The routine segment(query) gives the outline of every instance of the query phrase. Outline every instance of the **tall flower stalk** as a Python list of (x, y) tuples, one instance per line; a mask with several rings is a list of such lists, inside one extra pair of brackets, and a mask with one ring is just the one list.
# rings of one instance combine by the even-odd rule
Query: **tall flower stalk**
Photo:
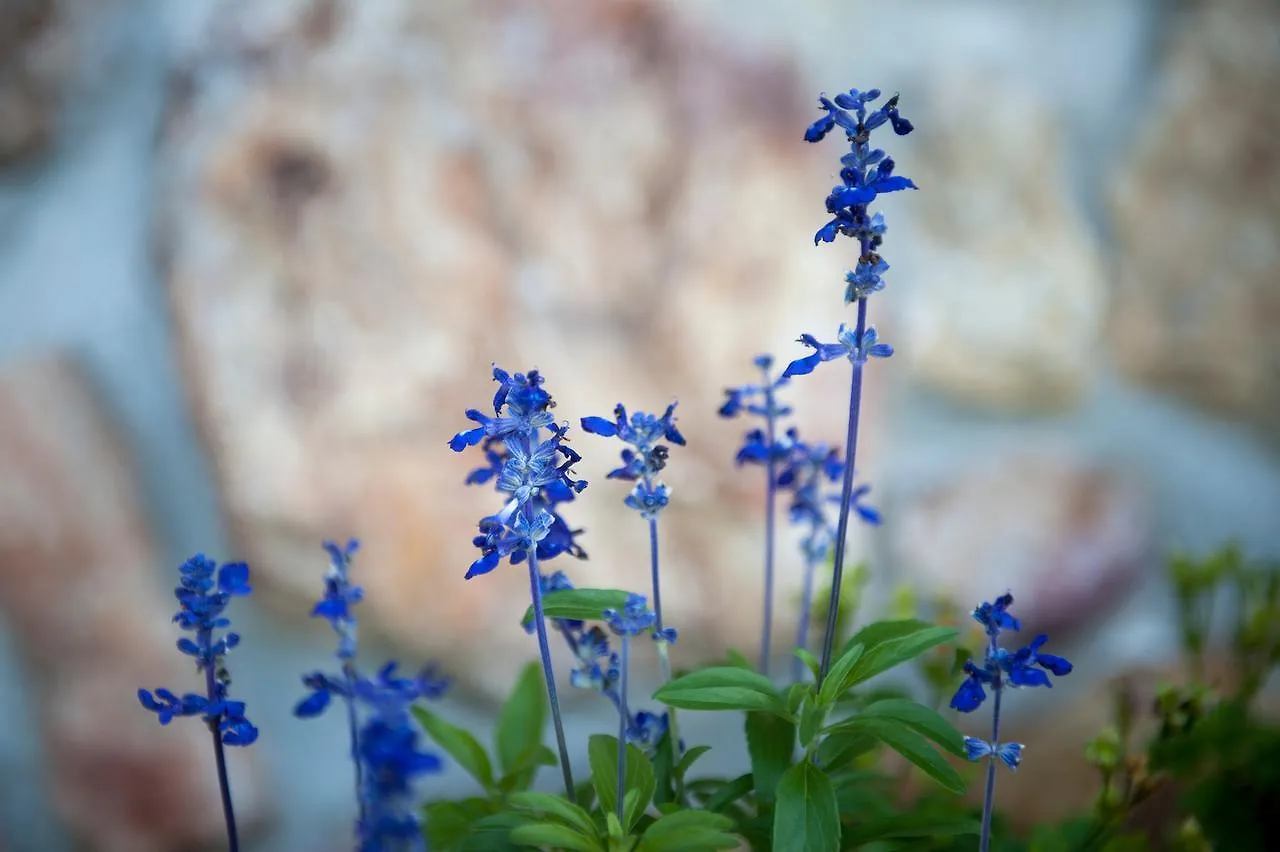
[(1074, 666), (1064, 658), (1039, 652), (1048, 637), (1041, 633), (1031, 643), (1012, 653), (999, 646), (1001, 632), (1021, 630), (1021, 623), (1007, 611), (1013, 603), (1013, 595), (1006, 593), (993, 602), (982, 602), (971, 614), (985, 629), (989, 641), (981, 668), (971, 660), (963, 665), (966, 677), (950, 702), (950, 707), (962, 713), (973, 712), (986, 700), (986, 686), (994, 692), (991, 740), (965, 736), (964, 743), (968, 758), (973, 761), (988, 759), (979, 852), (989, 852), (997, 760), (1016, 772), (1024, 746), (1019, 743), (1001, 743), (1000, 738), (1002, 696), (1006, 687), (1053, 687), (1049, 675), (1064, 676), (1071, 673)]
[(867, 324), (867, 298), (884, 287), (882, 276), (889, 266), (878, 253), (886, 228), (882, 214), (869, 215), (869, 205), (881, 194), (917, 187), (907, 178), (893, 174), (895, 163), (883, 150), (870, 148), (871, 131), (887, 123), (900, 136), (912, 132), (912, 124), (898, 114), (896, 94), (870, 113), (867, 106), (881, 97), (878, 89), (861, 92), (855, 88), (829, 99), (824, 95), (818, 99), (824, 115), (806, 129), (805, 141), (818, 143), (838, 125), (844, 131), (851, 150), (841, 158), (840, 184), (826, 198), (826, 209), (834, 217), (815, 234), (815, 244), (834, 241), (839, 234), (859, 240), (860, 254), (855, 268), (846, 274), (845, 301), (856, 305), (856, 321), (853, 330), (842, 323), (837, 331), (837, 343), (823, 344), (810, 334), (802, 334), (800, 342), (814, 350), (813, 354), (791, 362), (782, 375), (788, 377), (808, 374), (821, 362), (844, 358), (852, 364), (845, 449), (845, 466), (835, 546), (832, 589), (819, 672), (819, 683), (829, 670), (834, 644), (846, 550), (849, 515), (854, 495), (853, 480), (861, 402), (863, 367), (870, 357), (889, 357), (893, 350), (888, 344), (880, 343), (875, 328)]
[(493, 481), (506, 500), (499, 512), (481, 519), (474, 543), (482, 552), (466, 572), (466, 579), (489, 573), (505, 558), (513, 564), (528, 561), (534, 624), (556, 736), (566, 794), (572, 802), (576, 797), (550, 652), (542, 595), (545, 579), (539, 569), (539, 563), (565, 552), (585, 557), (573, 540), (580, 531), (571, 531), (556, 509), (557, 504), (570, 501), (588, 485), (585, 481), (572, 479), (571, 467), (581, 459), (566, 443), (567, 426), (559, 426), (550, 411), (554, 401), (543, 387), (544, 379), (537, 371), (511, 374), (495, 366), (492, 374), (499, 387), (493, 400), (494, 417), (471, 408), (465, 415), (478, 426), (455, 435), (448, 444), (456, 453), (484, 442), (486, 465), (467, 476), (468, 485)]
[(790, 380), (785, 376), (774, 379), (772, 373), (773, 357), (764, 353), (752, 361), (762, 374), (762, 383), (725, 389), (726, 399), (718, 412), (722, 417), (733, 418), (744, 412), (764, 418), (764, 429), (752, 429), (746, 434), (743, 445), (735, 457), (738, 465), (749, 463), (763, 465), (765, 469), (765, 538), (763, 574), (764, 586), (761, 643), (759, 655), (759, 671), (767, 676), (772, 646), (772, 632), (775, 577), (777, 478), (777, 466), (790, 453), (790, 445), (777, 437), (780, 420), (791, 413), (791, 409), (779, 403), (775, 392)]
[[(788, 429), (787, 439), (791, 451), (777, 479), (778, 487), (791, 493), (789, 512), (791, 522), (803, 528), (800, 546), (804, 567), (801, 608), (795, 643), (796, 648), (808, 650), (810, 624), (817, 570), (827, 562), (836, 531), (833, 513), (835, 500), (826, 492), (826, 486), (842, 479), (844, 470), (838, 450), (822, 443), (810, 444), (800, 439), (797, 429)], [(862, 503), (860, 499), (870, 491), (870, 486), (864, 484), (854, 489), (853, 509), (864, 522), (875, 526), (881, 522), (880, 512)], [(796, 655), (793, 659), (792, 680), (802, 680), (805, 667), (802, 659)]]
[(624, 821), (626, 790), (625, 786), (627, 746), (633, 723), (627, 704), (627, 685), (630, 638), (655, 629), (657, 621), (655, 612), (649, 610), (644, 596), (630, 594), (622, 610), (606, 609), (602, 614), (611, 631), (620, 638), (620, 651), (618, 663), (618, 696), (619, 730), (617, 750), (616, 815), (620, 823)]
[(222, 658), (241, 641), (238, 634), (230, 631), (215, 640), (215, 631), (229, 627), (230, 621), (223, 614), (231, 598), (250, 595), (249, 568), (243, 563), (217, 564), (202, 554), (197, 554), (180, 566), (180, 585), (174, 591), (180, 607), (173, 620), (183, 630), (195, 633), (195, 640), (184, 636), (177, 641), (179, 651), (195, 659), (197, 670), (205, 673), (206, 694), (187, 693), (180, 697), (163, 687), (154, 692), (140, 688), (137, 695), (143, 707), (157, 714), (160, 724), (166, 725), (177, 716), (200, 716), (211, 732), (229, 848), (233, 852), (239, 852), (239, 841), (226, 764), (224, 746), (248, 746), (257, 740), (259, 730), (245, 717), (245, 702), (231, 700), (228, 693), (230, 678)]

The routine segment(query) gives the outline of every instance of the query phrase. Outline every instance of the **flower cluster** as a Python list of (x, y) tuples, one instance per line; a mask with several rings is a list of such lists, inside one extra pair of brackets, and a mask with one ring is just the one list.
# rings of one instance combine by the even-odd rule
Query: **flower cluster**
[(661, 417), (639, 411), (629, 416), (625, 407), (619, 402), (614, 411), (614, 420), (593, 416), (582, 418), (581, 425), (585, 432), (606, 437), (617, 437), (630, 446), (621, 453), (622, 465), (609, 473), (607, 478), (636, 482), (624, 504), (637, 511), (646, 519), (654, 519), (669, 503), (670, 489), (657, 478), (666, 465), (670, 449), (660, 441), (667, 441), (683, 447), (686, 441), (675, 425), (675, 402), (669, 406)]
[(456, 453), (483, 442), (486, 464), (467, 476), (467, 484), (481, 484), (494, 480), (498, 491), (508, 496), (500, 513), (483, 518), (473, 542), (481, 551), (481, 557), (472, 564), (466, 574), (468, 579), (491, 571), (507, 556), (514, 565), (524, 561), (531, 547), (540, 561), (567, 552), (582, 559), (585, 555), (574, 541), (581, 530), (571, 530), (556, 508), (561, 503), (570, 501), (587, 486), (585, 481), (572, 479), (570, 468), (581, 459), (565, 442), (566, 427), (557, 426), (550, 410), (555, 404), (543, 386), (544, 379), (537, 371), (511, 374), (495, 366), (492, 377), (500, 384), (493, 401), (495, 416), (490, 417), (472, 408), (465, 415), (479, 426), (456, 434), (448, 444)]
[(421, 697), (436, 697), (444, 691), (445, 683), (428, 680), (396, 677), (396, 664), (392, 662), (383, 667), (374, 678), (362, 678), (356, 683), (355, 695), (371, 712), (359, 732), (358, 762), (361, 770), (361, 816), (359, 830), (361, 852), (380, 852), (387, 849), (426, 850), (412, 786), (416, 776), (440, 771), (442, 765), (438, 756), (419, 750), (419, 729), (410, 716), (409, 707)]
[(215, 561), (197, 553), (180, 566), (180, 586), (174, 589), (180, 608), (173, 620), (181, 629), (195, 634), (194, 640), (184, 636), (178, 640), (177, 647), (182, 653), (195, 658), (197, 670), (206, 674), (206, 695), (189, 693), (179, 697), (168, 689), (138, 690), (139, 701), (147, 709), (156, 713), (161, 724), (166, 725), (177, 716), (200, 716), (218, 736), (220, 743), (229, 746), (248, 746), (258, 739), (258, 729), (245, 717), (245, 702), (230, 700), (228, 693), (230, 677), (222, 662), (225, 655), (239, 644), (240, 636), (232, 631), (215, 640), (214, 632), (230, 626), (230, 621), (223, 614), (231, 598), (250, 595), (249, 568), (245, 563), (229, 563), (218, 567)]
[(844, 130), (851, 149), (841, 158), (840, 183), (826, 197), (826, 209), (832, 218), (815, 234), (815, 244), (833, 242), (839, 234), (859, 240), (860, 250), (856, 267), (845, 274), (845, 302), (860, 304), (859, 321), (853, 330), (841, 324), (836, 343), (822, 344), (811, 334), (803, 334), (798, 341), (815, 350), (812, 355), (793, 361), (782, 374), (788, 377), (810, 373), (821, 362), (845, 358), (857, 365), (872, 357), (890, 357), (893, 348), (879, 341), (875, 328), (864, 326), (863, 300), (884, 288), (883, 274), (890, 268), (879, 252), (887, 228), (882, 213), (870, 214), (868, 207), (879, 195), (917, 187), (909, 178), (894, 174), (895, 163), (883, 150), (870, 147), (871, 132), (887, 123), (899, 137), (912, 132), (912, 124), (899, 114), (896, 94), (873, 111), (868, 106), (880, 98), (879, 90), (860, 91), (852, 89), (831, 99), (821, 96), (818, 103), (825, 114), (806, 129), (805, 141), (819, 142), (837, 126)]
[[(789, 509), (791, 522), (804, 526), (805, 531), (800, 545), (807, 564), (817, 564), (826, 559), (835, 536), (838, 512), (831, 509), (840, 503), (840, 495), (825, 493), (824, 488), (841, 480), (844, 469), (838, 450), (823, 443), (810, 444), (802, 440), (795, 428), (790, 428), (785, 439), (790, 450), (777, 477), (777, 487), (792, 494)], [(870, 485), (862, 484), (853, 489), (852, 508), (864, 522), (874, 526), (881, 524), (882, 518), (878, 510), (861, 502), (870, 491)]]
[(998, 645), (1001, 632), (1021, 630), (1021, 623), (1008, 611), (1013, 602), (1013, 595), (1006, 593), (993, 602), (983, 602), (973, 612), (973, 616), (983, 627), (989, 639), (987, 650), (981, 667), (970, 660), (963, 665), (966, 678), (951, 700), (950, 706), (960, 712), (969, 713), (980, 707), (987, 697), (986, 686), (997, 693), (996, 715), (993, 726), (994, 736), (990, 742), (967, 736), (964, 743), (972, 761), (992, 754), (1011, 768), (1016, 768), (1020, 760), (1022, 748), (1021, 744), (1001, 744), (997, 742), (999, 721), (999, 694), (1005, 687), (1053, 687), (1049, 675), (1064, 676), (1071, 673), (1074, 666), (1064, 658), (1039, 651), (1049, 637), (1041, 633), (1027, 645), (1011, 653)]
[(766, 429), (752, 429), (746, 433), (743, 445), (734, 458), (737, 464), (766, 464), (771, 460), (776, 462), (786, 458), (792, 448), (782, 439), (771, 439), (770, 434), (776, 431), (776, 426), (780, 419), (791, 414), (793, 410), (777, 399), (776, 391), (789, 383), (789, 378), (785, 376), (774, 379), (771, 373), (774, 358), (768, 355), (759, 355), (752, 361), (762, 374), (762, 382), (725, 389), (726, 399), (717, 412), (721, 417), (734, 418), (745, 412), (765, 419)]

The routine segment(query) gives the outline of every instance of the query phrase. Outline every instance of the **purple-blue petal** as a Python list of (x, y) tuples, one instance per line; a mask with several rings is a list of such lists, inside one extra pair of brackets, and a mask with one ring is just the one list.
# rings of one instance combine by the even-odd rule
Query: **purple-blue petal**
[(604, 437), (612, 437), (618, 435), (618, 429), (615, 422), (599, 416), (589, 416), (581, 418), (581, 425), (583, 430), (588, 433), (600, 435)]

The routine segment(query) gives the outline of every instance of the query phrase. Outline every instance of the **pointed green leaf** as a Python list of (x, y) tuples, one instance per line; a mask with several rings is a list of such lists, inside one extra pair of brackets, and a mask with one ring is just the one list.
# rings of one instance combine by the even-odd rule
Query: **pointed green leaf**
[(868, 733), (836, 732), (824, 737), (815, 754), (815, 758), (823, 767), (832, 772), (843, 769), (852, 761), (861, 756), (876, 749), (879, 745), (879, 741)]
[[(628, 745), (626, 749), (626, 760), (623, 797), (625, 807), (623, 832), (629, 832), (651, 801), (654, 793), (656, 782), (652, 766), (646, 755), (634, 746)], [(592, 775), (592, 781), (602, 809), (606, 814), (615, 814), (618, 799), (617, 782), (617, 767), (618, 739), (607, 735), (594, 735), (589, 738), (588, 754)], [(627, 793), (638, 791), (636, 800), (628, 800)]]
[[(602, 621), (604, 609), (621, 609), (624, 605), (629, 593), (623, 590), (581, 588), (568, 590), (549, 592), (543, 596), (543, 610), (546, 618), (592, 621)], [(533, 621), (533, 609), (531, 605), (523, 615), (522, 624), (527, 627)]]
[(799, 737), (801, 747), (807, 749), (823, 726), (829, 711), (829, 706), (810, 701), (805, 703), (800, 715)]
[(522, 845), (538, 847), (552, 847), (569, 852), (605, 852), (604, 847), (599, 841), (581, 834), (566, 826), (558, 824), (535, 824), (519, 826), (510, 832), (511, 840)]
[(692, 766), (699, 758), (710, 750), (710, 746), (700, 745), (687, 749), (677, 764), (674, 771), (678, 777), (683, 778)]
[(495, 744), (499, 765), (504, 773), (513, 773), (523, 761), (525, 770), (531, 768), (526, 756), (541, 747), (547, 714), (546, 688), (540, 664), (532, 661), (524, 668), (507, 700), (500, 711), (495, 732)]
[(767, 713), (756, 711), (746, 713), (746, 736), (757, 802), (764, 807), (774, 802), (776, 786), (783, 773), (791, 766), (795, 751), (796, 727), (793, 722)]
[(820, 688), (818, 699), (823, 706), (830, 706), (841, 695), (848, 690), (849, 686), (850, 673), (865, 653), (865, 645), (855, 644), (846, 648), (841, 655), (832, 665)]
[[(947, 751), (959, 757), (964, 757), (966, 753), (963, 743), (963, 737), (953, 725), (933, 709), (914, 701), (894, 698), (877, 701), (863, 708), (855, 718), (863, 719), (880, 718), (895, 720), (904, 724), (941, 746)], [(841, 725), (835, 725), (828, 729), (831, 732), (839, 731)]]
[(830, 780), (823, 772), (806, 760), (791, 767), (783, 776), (778, 786), (773, 829), (773, 852), (837, 852), (840, 848), (841, 826), (835, 791)]
[(857, 644), (863, 645), (866, 650), (872, 650), (885, 643), (932, 626), (928, 623), (917, 619), (905, 619), (874, 622), (862, 628), (844, 644), (844, 651)]
[(418, 706), (412, 708), (412, 712), (429, 737), (487, 790), (491, 790), (494, 785), (492, 768), (488, 754), (476, 738), (467, 731), (448, 722), (426, 708)]
[(785, 700), (788, 713), (794, 718), (797, 714), (806, 697), (810, 695), (814, 689), (813, 685), (801, 682), (792, 684), (788, 689)]
[(842, 725), (846, 732), (868, 734), (882, 741), (936, 780), (945, 788), (955, 793), (962, 793), (966, 787), (959, 774), (929, 743), (923, 736), (910, 726), (896, 719), (858, 716)]
[(816, 681), (818, 677), (820, 669), (820, 662), (813, 654), (806, 649), (802, 648), (796, 648), (794, 654), (802, 660)]
[(598, 837), (598, 832), (595, 825), (587, 811), (559, 796), (545, 793), (529, 791), (516, 793), (509, 796), (508, 801), (514, 808), (539, 815), (545, 820), (558, 822), (574, 829), (587, 837)]
[(721, 815), (698, 810), (683, 810), (668, 815), (656, 820), (645, 832), (636, 852), (699, 852), (735, 848), (739, 841), (729, 833), (733, 828), (733, 821)]
[(706, 798), (704, 807), (706, 811), (721, 812), (729, 806), (750, 793), (754, 787), (754, 781), (751, 773), (747, 773), (725, 783)]
[(734, 667), (714, 667), (691, 672), (673, 680), (659, 689), (652, 697), (672, 707), (694, 710), (762, 710), (784, 717), (788, 715), (784, 700), (769, 679), (751, 670)]
[(511, 837), (512, 831), (521, 826), (532, 824), (532, 820), (526, 815), (508, 811), (483, 817), (473, 825), (470, 833), (457, 848), (458, 852), (510, 852), (530, 847), (518, 845)]
[(934, 647), (953, 640), (959, 633), (953, 628), (926, 626), (896, 636), (864, 651), (861, 657), (849, 672), (844, 684), (845, 689), (851, 688), (916, 657)]
[(497, 780), (497, 787), (499, 792), (506, 793), (528, 789), (531, 785), (538, 769), (542, 767), (555, 766), (559, 763), (554, 752), (546, 746), (539, 744), (519, 758), (512, 770)]

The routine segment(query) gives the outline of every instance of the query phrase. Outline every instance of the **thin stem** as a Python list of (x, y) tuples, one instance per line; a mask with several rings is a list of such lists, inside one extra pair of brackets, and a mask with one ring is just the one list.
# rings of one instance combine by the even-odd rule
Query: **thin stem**
[(776, 493), (776, 461), (774, 452), (776, 421), (772, 384), (767, 369), (765, 375), (766, 401), (766, 432), (767, 444), (766, 475), (767, 479), (766, 490), (764, 587), (764, 602), (763, 625), (760, 658), (760, 672), (767, 676), (771, 651), (774, 585), (775, 518)]
[(534, 620), (541, 658), (554, 725), (566, 792), (569, 801), (576, 804), (574, 785), (553, 669), (544, 614), (540, 574), (535, 548), (531, 546), (528, 550), (528, 558), (531, 588), (531, 595), (534, 611)]
[[(664, 629), (661, 602), (657, 518), (649, 518), (649, 524), (651, 559), (651, 568), (657, 643), (661, 677), (664, 685), (670, 682), (672, 674), (669, 653), (669, 643), (661, 637)], [(669, 738), (672, 744), (673, 754), (679, 755), (679, 740), (675, 708), (669, 708), (668, 713)]]
[(627, 732), (629, 713), (627, 706), (627, 690), (629, 643), (629, 637), (623, 633), (620, 640), (619, 721), (616, 791), (616, 814), (621, 825), (624, 821), (626, 758)]
[[(807, 650), (808, 644), (813, 600), (813, 589), (816, 571), (816, 560), (806, 559), (801, 609), (799, 623), (797, 630), (796, 647)], [(793, 660), (793, 681), (798, 682), (803, 678), (804, 668), (804, 663), (797, 655)]]
[[(997, 670), (993, 686), (994, 698), (991, 747), (993, 751), (988, 758), (988, 767), (985, 790), (980, 846), (980, 852), (988, 852), (990, 841), (997, 759), (994, 753), (999, 744), (999, 734), (1002, 692), (1003, 692), (1002, 673)], [(991, 641), (993, 655), (996, 641), (994, 636)]]
[[(838, 521), (831, 594), (827, 617), (818, 683), (820, 687), (829, 669), (834, 644), (843, 572), (847, 536), (852, 497), (862, 383), (862, 363), (855, 360), (852, 371), (845, 455), (845, 466), (842, 489), (840, 513)], [(858, 299), (856, 334), (860, 341), (866, 327), (866, 298)]]
[[(225, 758), (225, 748), (221, 739), (217, 721), (210, 721), (209, 726), (212, 736), (221, 797), (229, 845), (229, 852), (239, 852), (238, 836)], [(211, 663), (205, 666), (207, 695), (211, 702), (217, 700), (217, 691), (214, 667)], [(211, 636), (206, 633), (199, 638), (201, 646), (208, 647)]]
[(356, 671), (353, 663), (348, 660), (343, 662), (343, 673), (349, 692), (346, 698), (347, 713), (350, 737), (351, 756), (354, 764), (356, 797), (358, 802), (360, 823), (364, 824), (367, 818), (367, 812), (363, 790), (363, 769), (359, 751), (359, 738), (355, 698)]

